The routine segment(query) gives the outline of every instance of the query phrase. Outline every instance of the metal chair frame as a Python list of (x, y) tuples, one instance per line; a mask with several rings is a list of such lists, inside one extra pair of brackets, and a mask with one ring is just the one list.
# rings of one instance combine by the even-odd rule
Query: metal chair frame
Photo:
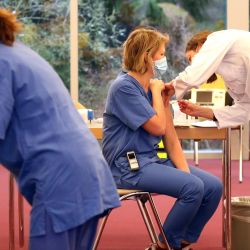
[[(142, 216), (147, 229), (148, 233), (153, 244), (157, 244), (158, 240), (158, 236), (152, 219), (150, 215), (149, 211), (146, 205), (146, 203), (148, 203), (150, 207), (155, 220), (156, 224), (157, 225), (161, 235), (162, 235), (163, 241), (166, 246), (166, 249), (171, 250), (164, 233), (160, 219), (155, 205), (153, 200), (151, 196), (151, 193), (143, 191), (133, 190), (118, 189), (118, 192), (120, 196), (120, 201), (127, 200), (134, 200), (136, 201)], [(103, 219), (100, 225), (92, 250), (96, 250), (98, 246), (107, 221), (112, 209), (110, 209), (108, 213)]]

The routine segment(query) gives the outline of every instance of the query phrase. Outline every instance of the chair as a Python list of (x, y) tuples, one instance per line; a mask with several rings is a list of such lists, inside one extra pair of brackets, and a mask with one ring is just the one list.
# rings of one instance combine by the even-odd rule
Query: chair
[[(148, 209), (146, 205), (146, 203), (148, 203), (151, 209), (152, 213), (161, 235), (163, 236), (163, 240), (166, 246), (166, 249), (171, 250), (168, 243), (164, 233), (160, 219), (154, 203), (150, 192), (135, 190), (117, 189), (118, 193), (120, 197), (120, 201), (131, 200), (135, 200), (137, 203), (145, 224), (151, 240), (153, 244), (157, 244), (158, 240), (158, 236), (154, 226), (153, 221), (151, 217)], [(108, 213), (103, 219), (101, 223), (95, 240), (94, 245), (92, 250), (96, 250), (98, 246), (105, 226), (112, 209), (110, 209)]]

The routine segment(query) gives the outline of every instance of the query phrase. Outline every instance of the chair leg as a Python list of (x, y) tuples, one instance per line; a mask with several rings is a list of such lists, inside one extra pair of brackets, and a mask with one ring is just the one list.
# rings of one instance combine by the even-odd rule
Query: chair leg
[(23, 202), (23, 198), (19, 191), (18, 193), (18, 206), (19, 222), (19, 246), (22, 248), (24, 245), (24, 215)]
[(109, 216), (112, 210), (111, 208), (108, 212), (108, 213), (103, 219), (101, 222), (101, 223), (96, 236), (92, 250), (96, 250), (99, 244), (103, 231)]
[(150, 194), (148, 192), (146, 195), (142, 195), (138, 200), (137, 198), (138, 205), (140, 209), (141, 213), (147, 228), (153, 244), (158, 242), (158, 237), (156, 231), (154, 227), (153, 222), (150, 215), (146, 205), (146, 202), (150, 203), (149, 204), (154, 217), (159, 230), (161, 235), (162, 235), (163, 241), (163, 242), (166, 246), (168, 250), (172, 250), (171, 249), (168, 243), (164, 232), (162, 226), (156, 207)]
[[(145, 201), (144, 203), (141, 199), (141, 197), (137, 197), (137, 199), (136, 200), (141, 213), (145, 224), (147, 228), (149, 235), (151, 239), (152, 243), (157, 243), (158, 239), (155, 229), (149, 214), (147, 209), (146, 206)], [(147, 198), (148, 200), (148, 197)]]
[(14, 222), (14, 176), (11, 174), (10, 173), (9, 180), (9, 250), (15, 250), (15, 239)]
[(162, 224), (157, 211), (156, 207), (152, 198), (150, 194), (149, 197), (149, 201), (152, 211), (154, 214), (154, 216), (156, 220), (158, 228), (163, 239), (164, 244), (166, 245), (168, 250), (172, 250), (171, 249), (166, 238), (165, 233), (162, 227)]

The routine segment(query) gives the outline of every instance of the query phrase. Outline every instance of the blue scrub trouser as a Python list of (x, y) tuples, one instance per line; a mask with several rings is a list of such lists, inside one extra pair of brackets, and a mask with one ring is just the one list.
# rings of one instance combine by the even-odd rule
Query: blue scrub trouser
[(29, 250), (92, 250), (92, 248), (95, 237), (98, 221), (99, 217), (95, 217), (89, 220), (84, 224), (77, 227), (60, 233), (56, 233), (53, 231), (52, 224), (50, 218), (46, 214), (46, 235), (34, 237), (30, 237), (30, 241)]
[(134, 185), (125, 180), (122, 181), (122, 188), (145, 190), (154, 193), (163, 194), (177, 198), (175, 203), (168, 215), (163, 225), (163, 228), (170, 246), (174, 248), (179, 248), (183, 240), (193, 243), (197, 241), (203, 228), (215, 211), (220, 201), (222, 193), (222, 183), (218, 178), (196, 167), (190, 167), (191, 174), (176, 169), (169, 159), (166, 163), (162, 164), (154, 163), (143, 169), (141, 178), (138, 183)]

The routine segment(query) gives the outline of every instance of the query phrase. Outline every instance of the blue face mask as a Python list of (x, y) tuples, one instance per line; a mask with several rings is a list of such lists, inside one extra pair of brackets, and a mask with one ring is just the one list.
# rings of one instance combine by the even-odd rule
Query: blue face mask
[(163, 57), (162, 59), (154, 61), (154, 66), (155, 70), (159, 72), (161, 75), (165, 73), (167, 71), (168, 67), (168, 65), (166, 57)]

